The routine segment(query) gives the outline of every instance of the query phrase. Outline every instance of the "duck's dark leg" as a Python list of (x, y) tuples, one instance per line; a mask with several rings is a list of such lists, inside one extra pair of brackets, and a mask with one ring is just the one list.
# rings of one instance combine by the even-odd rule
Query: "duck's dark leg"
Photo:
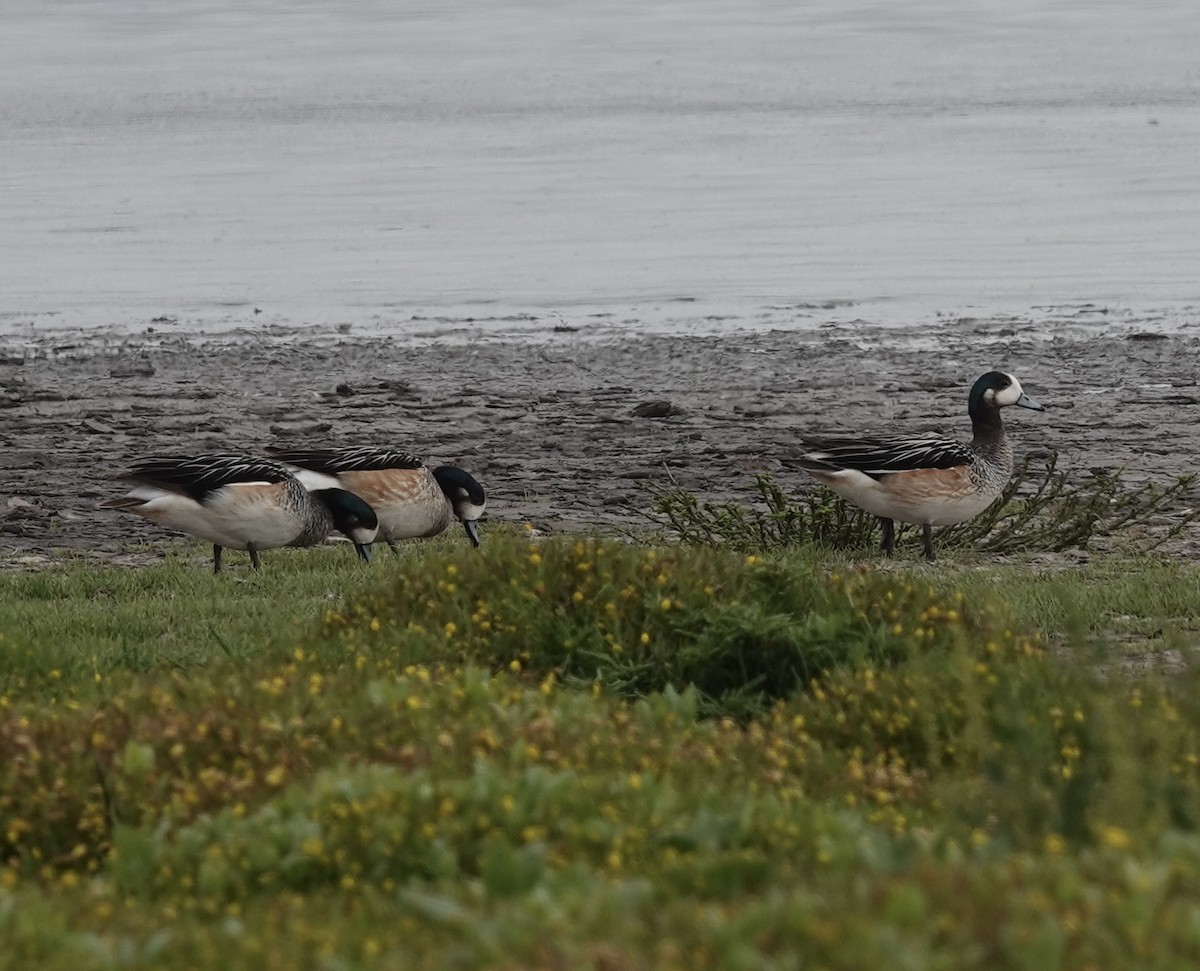
[(932, 540), (932, 528), (930, 524), (926, 523), (923, 527), (924, 551), (927, 561), (933, 561), (936, 559)]
[(399, 546), (390, 538), (385, 538), (385, 541), (394, 555), (398, 557), (402, 555)]
[(221, 571), (222, 555), (222, 547), (214, 543), (213, 548), (213, 571), (215, 575)]
[(250, 556), (252, 565), (255, 570), (259, 570), (261, 567), (258, 551), (256, 547), (253, 543), (247, 543), (247, 550)]
[(894, 523), (893, 519), (882, 517), (878, 517), (882, 527), (883, 533), (881, 547), (882, 552), (886, 555), (891, 556), (894, 551), (895, 540)]

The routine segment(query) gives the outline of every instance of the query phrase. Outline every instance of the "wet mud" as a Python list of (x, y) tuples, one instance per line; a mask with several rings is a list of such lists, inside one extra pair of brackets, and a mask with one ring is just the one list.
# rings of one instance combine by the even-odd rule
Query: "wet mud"
[[(518, 337), (494, 337), (486, 327), (460, 322), (414, 337), (274, 325), (214, 335), (161, 326), (135, 334), (57, 333), (0, 342), (0, 565), (30, 569), (74, 555), (139, 564), (153, 560), (178, 539), (150, 524), (96, 508), (122, 488), (111, 477), (133, 460), (150, 453), (375, 443), (407, 448), (432, 462), (462, 465), (488, 489), (490, 520), (534, 523), (542, 531), (615, 531), (646, 524), (647, 484), (671, 480), (708, 498), (750, 498), (754, 472), (770, 471), (790, 488), (809, 488), (804, 474), (791, 468), (801, 433), (898, 434), (932, 432), (967, 439), (966, 394), (973, 379), (992, 367), (1011, 371), (1048, 410), (1007, 415), (1018, 455), (1057, 453), (1074, 475), (1126, 466), (1130, 482), (1163, 481), (1193, 470), (1200, 450), (1200, 315), (1136, 317), (1087, 306), (1049, 309), (1017, 317), (945, 318), (912, 327), (878, 326), (866, 321), (719, 332), (640, 332), (635, 321), (598, 329), (557, 315)], [(1185, 556), (1200, 550), (1200, 537), (1188, 533), (1172, 550)]]

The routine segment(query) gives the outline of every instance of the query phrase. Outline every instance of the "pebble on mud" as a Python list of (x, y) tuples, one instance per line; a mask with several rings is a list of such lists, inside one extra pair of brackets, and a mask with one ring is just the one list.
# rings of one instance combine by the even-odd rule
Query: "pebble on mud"
[(632, 409), (632, 414), (637, 417), (650, 418), (661, 418), (679, 415), (683, 413), (681, 409), (676, 408), (669, 400), (654, 400), (640, 403)]

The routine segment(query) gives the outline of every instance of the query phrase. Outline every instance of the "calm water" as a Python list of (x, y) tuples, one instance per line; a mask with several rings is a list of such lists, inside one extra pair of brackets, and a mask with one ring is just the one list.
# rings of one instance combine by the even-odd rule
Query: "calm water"
[(0, 330), (47, 323), (139, 325), (162, 313), (213, 326), (263, 307), (267, 320), (407, 320), (411, 315), (560, 311), (568, 321), (600, 308), (645, 319), (686, 304), (747, 319), (766, 306), (848, 299), (875, 316), (1090, 300), (1132, 307), (1200, 300), (1200, 2), (1014, 0), (991, 12), (949, 0), (530, 2), (484, 0), (418, 5), (394, 0), (259, 3), (9, 0), (0, 19)]

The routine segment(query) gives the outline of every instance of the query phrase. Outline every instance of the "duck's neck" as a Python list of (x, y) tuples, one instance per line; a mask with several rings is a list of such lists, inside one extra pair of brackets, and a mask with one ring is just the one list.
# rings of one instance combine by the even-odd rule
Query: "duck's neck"
[(975, 452), (994, 464), (1001, 466), (1009, 466), (1012, 462), (1012, 448), (1005, 432), (999, 409), (994, 407), (979, 406), (970, 410), (973, 427), (973, 437), (972, 446)]
[(453, 505), (450, 497), (444, 493), (440, 493), (440, 497), (443, 501), (438, 505), (429, 528), (438, 532), (445, 530), (455, 520), (455, 515)]
[(322, 490), (309, 493), (301, 486), (292, 496), (297, 511), (303, 524), (302, 531), (290, 545), (297, 546), (305, 546), (318, 544), (334, 531), (335, 525), (332, 512), (319, 494)]
[(315, 545), (321, 542), (328, 536), (335, 531), (335, 522), (330, 510), (322, 503), (314, 500), (304, 522), (304, 528), (294, 545)]

